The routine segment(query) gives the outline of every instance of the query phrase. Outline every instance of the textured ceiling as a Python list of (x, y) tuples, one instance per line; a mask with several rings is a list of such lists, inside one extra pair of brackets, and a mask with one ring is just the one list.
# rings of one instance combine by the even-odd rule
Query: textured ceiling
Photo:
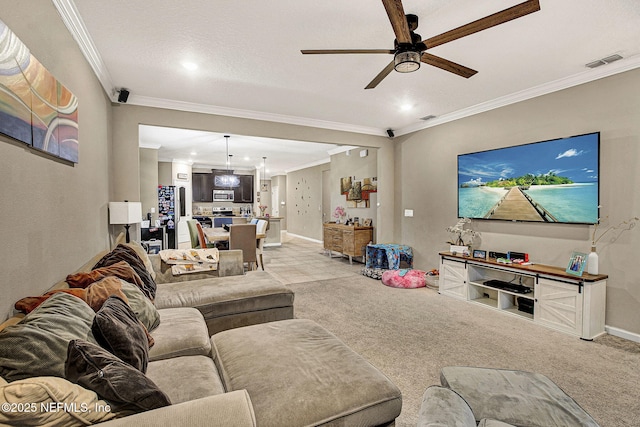
[[(130, 104), (155, 105), (382, 135), (391, 127), (398, 135), (438, 123), (638, 67), (640, 63), (640, 0), (540, 0), (541, 11), (428, 50), (429, 52), (479, 71), (469, 80), (425, 64), (416, 72), (408, 74), (392, 73), (374, 89), (363, 89), (392, 59), (392, 55), (301, 55), (300, 49), (393, 48), (394, 34), (381, 2), (369, 0), (330, 1), (270, 0), (219, 1), (201, 0), (144, 0), (54, 0), (59, 10), (70, 9), (86, 29), (86, 37), (97, 51), (97, 72), (107, 92), (123, 86), (131, 91)], [(523, 0), (403, 0), (405, 12), (420, 16), (417, 32), (425, 39), (520, 3)], [(625, 59), (594, 69), (585, 68), (585, 63), (617, 53)], [(198, 64), (198, 70), (188, 71), (180, 65), (184, 60)], [(437, 117), (429, 123), (419, 119), (429, 114)], [(410, 110), (401, 110), (402, 104), (411, 106)]]

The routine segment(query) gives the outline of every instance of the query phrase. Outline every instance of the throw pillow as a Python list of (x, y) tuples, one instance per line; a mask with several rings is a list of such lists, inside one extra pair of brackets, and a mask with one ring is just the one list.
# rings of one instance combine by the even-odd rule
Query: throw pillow
[(65, 365), (65, 377), (69, 380), (96, 392), (99, 396), (110, 402), (115, 411), (120, 415), (150, 410), (170, 405), (170, 400), (151, 380), (142, 373), (102, 348), (94, 344), (81, 340), (73, 340), (69, 342), (67, 358)]
[(70, 275), (67, 276), (66, 281), (70, 288), (86, 288), (95, 282), (109, 276), (114, 276), (136, 285), (142, 289), (144, 286), (142, 279), (128, 263), (124, 261), (121, 261), (105, 267), (94, 269), (89, 272), (82, 272)]
[(128, 300), (130, 306), (138, 318), (146, 328), (150, 332), (157, 328), (160, 323), (160, 316), (155, 306), (143, 293), (138, 287), (127, 282), (120, 280), (122, 289)]
[(110, 276), (90, 285), (86, 290), (86, 301), (92, 309), (96, 312), (100, 310), (106, 300), (111, 296), (116, 296), (122, 299), (125, 303), (129, 303), (128, 299), (122, 289), (122, 281), (116, 277)]
[(132, 267), (142, 280), (143, 284), (142, 290), (148, 298), (152, 301), (154, 300), (156, 292), (156, 283), (147, 270), (142, 261), (136, 253), (135, 250), (128, 246), (120, 244), (113, 250), (104, 256), (92, 269), (96, 269), (112, 265), (124, 260)]
[(153, 265), (149, 257), (147, 252), (141, 244), (136, 241), (132, 241), (126, 244), (126, 236), (124, 232), (121, 232), (117, 237), (115, 243), (116, 246), (122, 244), (130, 247), (133, 249), (143, 262), (147, 270), (150, 274), (153, 279), (156, 280), (156, 274), (153, 268)]
[(92, 332), (98, 344), (122, 360), (145, 374), (147, 368), (149, 347), (147, 337), (144, 328), (131, 309), (123, 300), (112, 295), (106, 300), (101, 309), (97, 312), (93, 321)]
[(16, 302), (14, 306), (16, 310), (28, 314), (40, 305), (49, 298), (56, 293), (62, 292), (70, 294), (75, 296), (81, 299), (86, 302), (86, 291), (83, 289), (59, 289), (51, 291), (39, 296), (31, 297), (27, 297), (23, 298)]
[(64, 366), (67, 347), (70, 340), (79, 339), (94, 341), (91, 331), (91, 326), (95, 313), (85, 302), (75, 296), (64, 293), (56, 293), (27, 315), (18, 324), (5, 328), (0, 334), (0, 374), (9, 382), (29, 377), (40, 376), (64, 376)]
[[(16, 405), (17, 411), (0, 411), (0, 424), (27, 426), (85, 426), (111, 419), (116, 416), (110, 409), (108, 402), (100, 399), (96, 393), (59, 377), (34, 377), (8, 383), (0, 384), (0, 402), (4, 408), (5, 404)], [(69, 410), (58, 409), (60, 404), (64, 404)]]

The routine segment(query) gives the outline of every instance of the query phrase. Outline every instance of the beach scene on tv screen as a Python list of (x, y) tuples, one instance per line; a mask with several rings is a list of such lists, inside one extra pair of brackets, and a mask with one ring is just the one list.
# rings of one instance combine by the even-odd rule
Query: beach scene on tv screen
[(505, 220), (570, 223), (598, 223), (598, 214), (599, 133), (595, 133), (567, 138), (468, 154), (458, 155), (458, 217)]

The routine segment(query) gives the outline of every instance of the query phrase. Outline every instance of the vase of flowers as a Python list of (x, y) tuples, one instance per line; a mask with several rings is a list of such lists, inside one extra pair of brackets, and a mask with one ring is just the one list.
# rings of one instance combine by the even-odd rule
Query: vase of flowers
[(262, 216), (264, 217), (266, 209), (267, 209), (267, 206), (265, 205), (260, 205), (257, 207), (259, 207), (261, 215)]
[(344, 217), (346, 216), (346, 210), (341, 206), (337, 206), (334, 211), (333, 216), (335, 219), (336, 217), (336, 223), (340, 223), (344, 221)]
[(470, 251), (469, 248), (474, 238), (480, 235), (480, 233), (472, 230), (471, 228), (465, 228), (465, 225), (471, 223), (471, 219), (467, 218), (462, 218), (453, 226), (447, 227), (446, 231), (447, 231), (453, 234), (453, 238), (447, 243), (450, 243), (450, 252), (455, 253), (460, 253), (464, 255), (469, 255)]

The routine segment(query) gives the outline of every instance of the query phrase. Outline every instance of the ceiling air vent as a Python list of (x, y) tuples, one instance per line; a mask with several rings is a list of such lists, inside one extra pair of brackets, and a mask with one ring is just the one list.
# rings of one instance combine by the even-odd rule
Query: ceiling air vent
[(428, 116), (421, 117), (420, 120), (425, 121), (430, 120), (436, 118), (436, 116), (434, 115), (426, 115)]
[(619, 54), (615, 54), (589, 63), (585, 64), (585, 66), (589, 68), (594, 68), (614, 62), (623, 58)]

